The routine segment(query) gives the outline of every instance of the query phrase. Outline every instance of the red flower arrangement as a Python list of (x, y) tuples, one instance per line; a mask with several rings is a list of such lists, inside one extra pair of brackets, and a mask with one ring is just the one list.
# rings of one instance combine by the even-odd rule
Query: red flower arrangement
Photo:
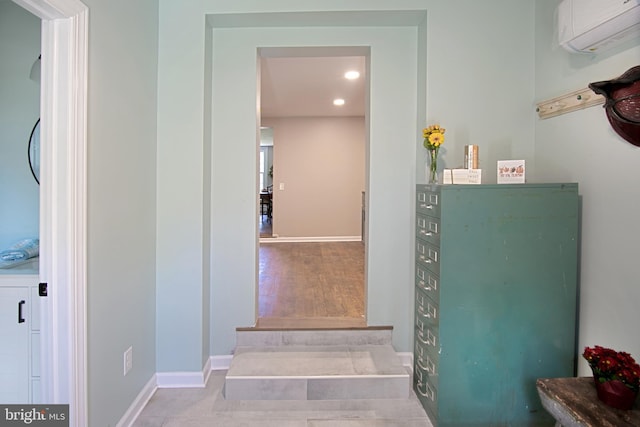
[(616, 380), (622, 382), (627, 387), (637, 393), (640, 388), (640, 367), (629, 353), (623, 352), (617, 352), (611, 349), (602, 347), (597, 345), (592, 348), (586, 346), (583, 355), (589, 364), (593, 372), (594, 378), (597, 382), (604, 383), (612, 380)]

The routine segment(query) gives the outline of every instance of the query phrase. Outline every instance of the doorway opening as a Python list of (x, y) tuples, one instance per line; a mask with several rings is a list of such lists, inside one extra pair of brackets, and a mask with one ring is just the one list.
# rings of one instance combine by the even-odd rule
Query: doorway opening
[(40, 353), (49, 356), (40, 360), (40, 401), (53, 404), (69, 403), (69, 426), (83, 426), (87, 424), (86, 361), (86, 310), (85, 301), (86, 279), (86, 95), (87, 63), (88, 9), (80, 0), (13, 0), (18, 4), (42, 20), (41, 33), (42, 68), (41, 75), (41, 163), (43, 167), (40, 176), (40, 283), (56, 283), (56, 293), (41, 299)]
[(272, 221), (273, 213), (273, 128), (267, 127), (260, 127), (259, 165), (258, 169), (259, 173), (260, 204), (259, 211), (259, 238), (273, 238), (273, 225)]
[[(319, 328), (366, 327), (366, 242), (362, 200), (368, 181), (368, 48), (259, 48), (259, 97), (261, 129), (269, 129), (270, 148), (261, 138), (259, 158), (264, 158), (265, 164), (260, 163), (258, 181), (261, 192), (259, 214), (261, 232), (258, 258), (257, 327), (283, 328), (300, 327)], [(267, 237), (262, 226), (265, 220), (270, 225), (271, 236)], [(266, 216), (262, 193), (269, 198)]]
[[(39, 403), (40, 394), (38, 361), (40, 329), (37, 317), (30, 315), (39, 311), (38, 298), (33, 296), (38, 287), (39, 259), (39, 167), (40, 59), (41, 19), (16, 4), (9, 1), (0, 3), (0, 26), (3, 35), (0, 39), (0, 54), (4, 61), (0, 81), (0, 91), (7, 95), (0, 98), (0, 134), (3, 142), (0, 146), (0, 198), (2, 205), (0, 212), (0, 313), (3, 322), (0, 330), (3, 346), (0, 356), (0, 401), (7, 404)], [(15, 321), (15, 306), (18, 313), (18, 322)]]

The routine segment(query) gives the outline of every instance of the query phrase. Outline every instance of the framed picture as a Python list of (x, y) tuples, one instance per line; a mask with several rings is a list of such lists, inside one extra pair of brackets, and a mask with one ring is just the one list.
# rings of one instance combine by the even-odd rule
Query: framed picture
[(512, 183), (525, 183), (525, 160), (503, 160), (497, 162), (497, 184)]

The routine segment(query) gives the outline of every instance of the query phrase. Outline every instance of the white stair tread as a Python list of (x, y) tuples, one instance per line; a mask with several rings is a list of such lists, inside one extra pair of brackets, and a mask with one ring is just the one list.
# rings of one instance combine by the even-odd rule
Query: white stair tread
[(395, 376), (408, 378), (409, 374), (391, 345), (358, 345), (356, 346), (288, 346), (266, 347), (238, 347), (227, 374), (227, 379), (248, 377), (257, 378), (305, 378), (328, 377), (376, 377), (381, 376), (390, 377)]

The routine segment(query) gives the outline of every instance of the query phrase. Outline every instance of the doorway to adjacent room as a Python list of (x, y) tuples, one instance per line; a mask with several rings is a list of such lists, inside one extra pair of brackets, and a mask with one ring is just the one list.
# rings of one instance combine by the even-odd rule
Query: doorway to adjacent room
[[(288, 49), (261, 49), (260, 66), (261, 136), (259, 177), (260, 189), (269, 193), (269, 205), (266, 212), (261, 198), (259, 214), (260, 241), (258, 275), (258, 327), (348, 327), (365, 326), (365, 240), (363, 236), (362, 194), (365, 189), (367, 169), (366, 94), (368, 90), (366, 75), (366, 59), (360, 47), (356, 54), (347, 48), (294, 48)], [(344, 77), (348, 71), (357, 71), (355, 81)], [(334, 105), (333, 100), (344, 99), (344, 105)]]

